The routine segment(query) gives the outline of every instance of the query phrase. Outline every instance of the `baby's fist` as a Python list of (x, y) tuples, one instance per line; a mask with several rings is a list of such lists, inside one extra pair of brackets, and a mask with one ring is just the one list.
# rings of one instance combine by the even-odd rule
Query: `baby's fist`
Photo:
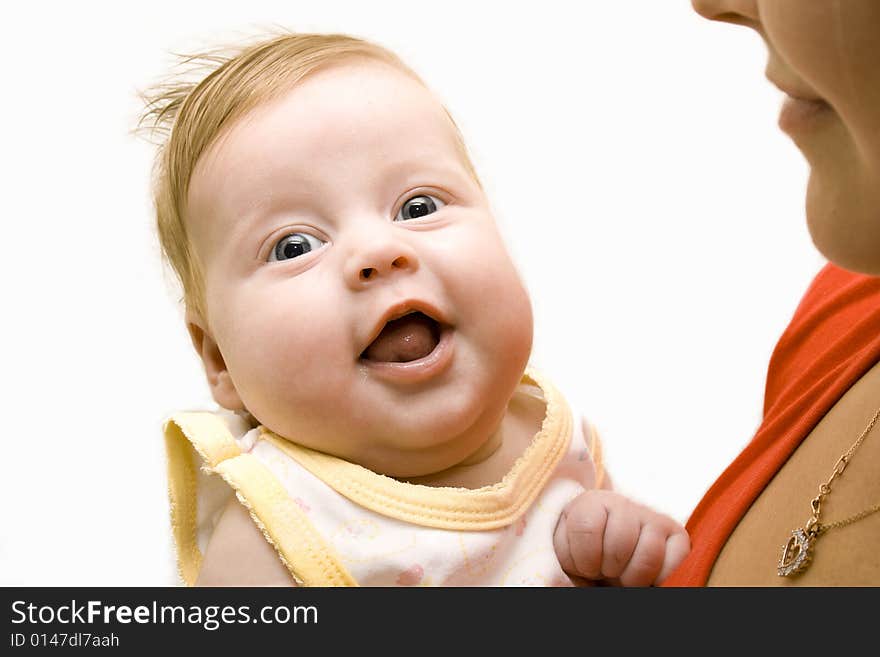
[(690, 551), (690, 542), (685, 528), (670, 517), (637, 503), (614, 491), (589, 489), (570, 502), (563, 511), (554, 534), (554, 547), (562, 568), (568, 575), (598, 582), (624, 586), (646, 586), (660, 584), (678, 565)]

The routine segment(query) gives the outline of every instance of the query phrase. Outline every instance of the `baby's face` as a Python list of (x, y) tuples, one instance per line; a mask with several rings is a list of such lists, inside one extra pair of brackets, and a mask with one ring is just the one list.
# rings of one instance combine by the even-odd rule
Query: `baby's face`
[(339, 456), (392, 476), (414, 476), (440, 471), (461, 461), (477, 449), (497, 425), (526, 364), (532, 343), (532, 318), (529, 298), (504, 246), (485, 196), (463, 162), (452, 124), (436, 98), (419, 83), (393, 67), (378, 62), (358, 61), (318, 71), (275, 101), (256, 108), (224, 134), (195, 167), (188, 198), (188, 229), (204, 269), (207, 318), (192, 318), (207, 336), (202, 353), (216, 400), (229, 407), (243, 406), (268, 428), (301, 444)]

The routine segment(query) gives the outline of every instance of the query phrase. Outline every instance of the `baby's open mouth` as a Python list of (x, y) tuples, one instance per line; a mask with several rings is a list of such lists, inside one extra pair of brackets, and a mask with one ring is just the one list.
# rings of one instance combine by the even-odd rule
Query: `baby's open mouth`
[(407, 314), (397, 319), (387, 322), (381, 332), (363, 352), (360, 357), (365, 360), (377, 362), (410, 362), (426, 357), (436, 348), (439, 342), (441, 331), (440, 326), (437, 321), (421, 312), (416, 311)]

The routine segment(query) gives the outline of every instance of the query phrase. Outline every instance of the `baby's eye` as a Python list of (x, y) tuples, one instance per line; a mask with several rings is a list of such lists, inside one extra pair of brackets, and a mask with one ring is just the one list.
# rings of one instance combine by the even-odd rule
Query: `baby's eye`
[(446, 204), (442, 201), (435, 197), (427, 195), (418, 195), (407, 200), (403, 205), (393, 221), (404, 221), (419, 218), (431, 214)]
[(269, 255), (268, 260), (269, 262), (286, 260), (298, 257), (323, 246), (325, 242), (314, 236), (304, 233), (291, 233), (281, 238), (276, 244)]

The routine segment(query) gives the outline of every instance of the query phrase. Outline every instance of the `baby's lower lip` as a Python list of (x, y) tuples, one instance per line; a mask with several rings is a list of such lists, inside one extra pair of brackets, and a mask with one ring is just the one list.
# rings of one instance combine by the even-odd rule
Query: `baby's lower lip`
[(419, 359), (406, 362), (387, 362), (373, 361), (362, 358), (358, 361), (370, 374), (393, 383), (420, 383), (426, 381), (443, 373), (451, 363), (454, 349), (454, 330), (447, 326), (442, 328), (438, 343), (430, 353)]

